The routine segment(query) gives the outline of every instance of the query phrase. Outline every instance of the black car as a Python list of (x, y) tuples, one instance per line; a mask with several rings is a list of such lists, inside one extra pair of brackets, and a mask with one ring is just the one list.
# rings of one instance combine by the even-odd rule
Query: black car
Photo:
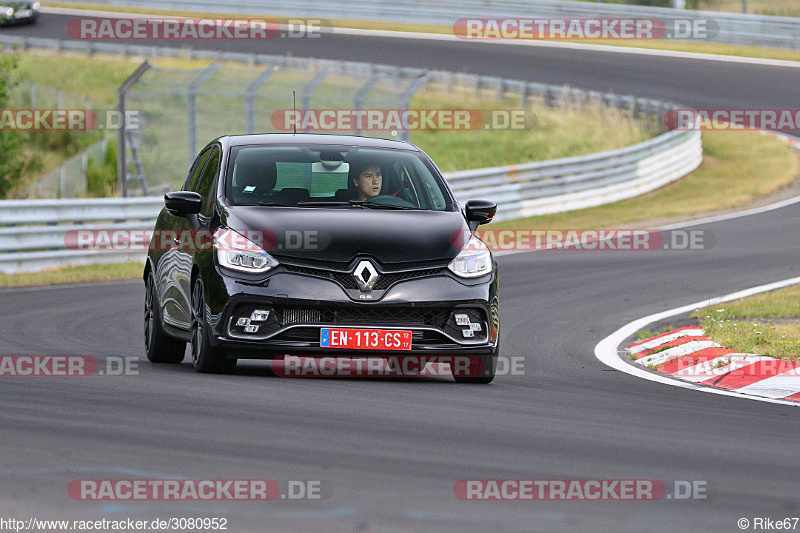
[[(148, 359), (155, 363), (181, 363), (186, 342), (190, 342), (193, 366), (201, 372), (230, 372), (241, 358), (270, 359), (288, 354), (315, 356), (435, 356), (450, 364), (457, 382), (489, 383), (497, 366), (499, 330), (498, 271), (490, 250), (473, 234), (478, 225), (492, 220), (497, 204), (483, 200), (470, 200), (462, 210), (436, 166), (424, 152), (410, 143), (352, 136), (265, 134), (221, 137), (205, 147), (194, 162), (182, 190), (165, 194), (165, 206), (157, 219), (146, 264), (145, 340)], [(455, 367), (452, 356), (478, 361), (478, 365)]]
[(41, 11), (41, 4), (37, 1), (17, 0), (13, 1), (7, 0), (0, 0), (0, 26), (22, 23), (34, 23), (39, 16)]

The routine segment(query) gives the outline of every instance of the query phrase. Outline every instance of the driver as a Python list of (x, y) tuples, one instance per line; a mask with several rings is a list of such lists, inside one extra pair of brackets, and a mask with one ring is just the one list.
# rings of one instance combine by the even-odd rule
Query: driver
[(368, 200), (381, 194), (382, 184), (382, 172), (380, 166), (367, 164), (360, 171), (357, 176), (351, 178), (356, 189), (357, 196), (357, 200), (362, 201)]

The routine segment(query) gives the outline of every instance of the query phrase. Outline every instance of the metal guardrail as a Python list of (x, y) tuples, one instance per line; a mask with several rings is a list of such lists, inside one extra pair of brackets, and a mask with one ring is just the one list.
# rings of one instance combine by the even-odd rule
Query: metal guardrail
[[(671, 132), (639, 144), (621, 149), (587, 156), (561, 159), (514, 166), (472, 170), (445, 174), (460, 202), (480, 197), (491, 198), (499, 203), (498, 220), (587, 207), (634, 196), (662, 186), (691, 172), (702, 162), (702, 148), (700, 132)], [(145, 253), (126, 250), (101, 251), (66, 249), (67, 235), (76, 230), (103, 229), (109, 231), (150, 230), (164, 202), (160, 197), (75, 200), (22, 200), (0, 201), (0, 271), (8, 273), (39, 270), (70, 264), (142, 260)]]
[(157, 215), (163, 205), (163, 199), (159, 197), (123, 198), (46, 200), (14, 200), (0, 201), (0, 272), (11, 273), (36, 271), (72, 264), (109, 263), (131, 260), (143, 260), (143, 252), (123, 250), (104, 251), (67, 249), (67, 234), (73, 230), (102, 229), (111, 231), (120, 230), (152, 229)]
[[(107, 5), (201, 12), (241, 13), (310, 18), (354, 19), (451, 25), (458, 19), (495, 17), (526, 18), (532, 17), (559, 18), (638, 17), (663, 19), (667, 24), (675, 20), (711, 20), (719, 26), (719, 33), (712, 41), (726, 43), (800, 49), (800, 18), (699, 11), (591, 2), (555, 0), (351, 0), (345, 3), (322, 0), (239, 0), (235, 2), (220, 2), (216, 0), (106, 0)], [(79, 4), (83, 0), (65, 0), (66, 2)]]
[(450, 173), (445, 176), (460, 202), (476, 198), (489, 198), (497, 202), (499, 207), (496, 221), (585, 208), (633, 197), (654, 190), (695, 170), (702, 162), (703, 157), (700, 131), (682, 132), (675, 131), (623, 149), (584, 156), (560, 159), (506, 167), (479, 169)]

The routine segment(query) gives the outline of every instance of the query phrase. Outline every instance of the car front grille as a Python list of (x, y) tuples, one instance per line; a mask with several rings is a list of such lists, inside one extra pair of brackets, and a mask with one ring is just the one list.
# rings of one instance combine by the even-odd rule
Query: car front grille
[(373, 288), (375, 290), (385, 290), (397, 282), (426, 277), (442, 275), (447, 271), (443, 268), (435, 268), (431, 269), (397, 272), (391, 272), (380, 275)]
[(345, 272), (327, 270), (301, 266), (295, 265), (283, 265), (284, 269), (288, 272), (327, 279), (334, 281), (346, 289), (358, 289), (355, 279), (351, 273)]
[[(329, 270), (296, 265), (285, 265), (282, 266), (288, 272), (304, 275), (318, 277), (331, 280), (337, 283), (344, 288), (350, 290), (357, 290), (358, 286), (352, 273), (339, 271)], [(442, 275), (447, 272), (447, 268), (430, 268), (426, 269), (410, 270), (380, 273), (379, 277), (372, 290), (386, 290), (397, 282), (427, 277)]]
[(388, 326), (423, 326), (439, 328), (445, 328), (451, 313), (450, 309), (418, 308), (381, 308), (369, 306), (364, 308), (334, 307), (311, 308), (301, 307), (283, 307), (275, 308), (275, 313), (277, 320), (281, 327), (304, 324), (353, 325)]

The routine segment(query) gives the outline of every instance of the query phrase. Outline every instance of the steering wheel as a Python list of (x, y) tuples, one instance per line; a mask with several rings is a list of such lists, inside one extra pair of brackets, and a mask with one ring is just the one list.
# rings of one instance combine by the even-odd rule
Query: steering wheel
[(371, 198), (367, 201), (379, 204), (393, 206), (409, 207), (413, 208), (417, 208), (417, 206), (406, 200), (389, 194), (383, 194)]

